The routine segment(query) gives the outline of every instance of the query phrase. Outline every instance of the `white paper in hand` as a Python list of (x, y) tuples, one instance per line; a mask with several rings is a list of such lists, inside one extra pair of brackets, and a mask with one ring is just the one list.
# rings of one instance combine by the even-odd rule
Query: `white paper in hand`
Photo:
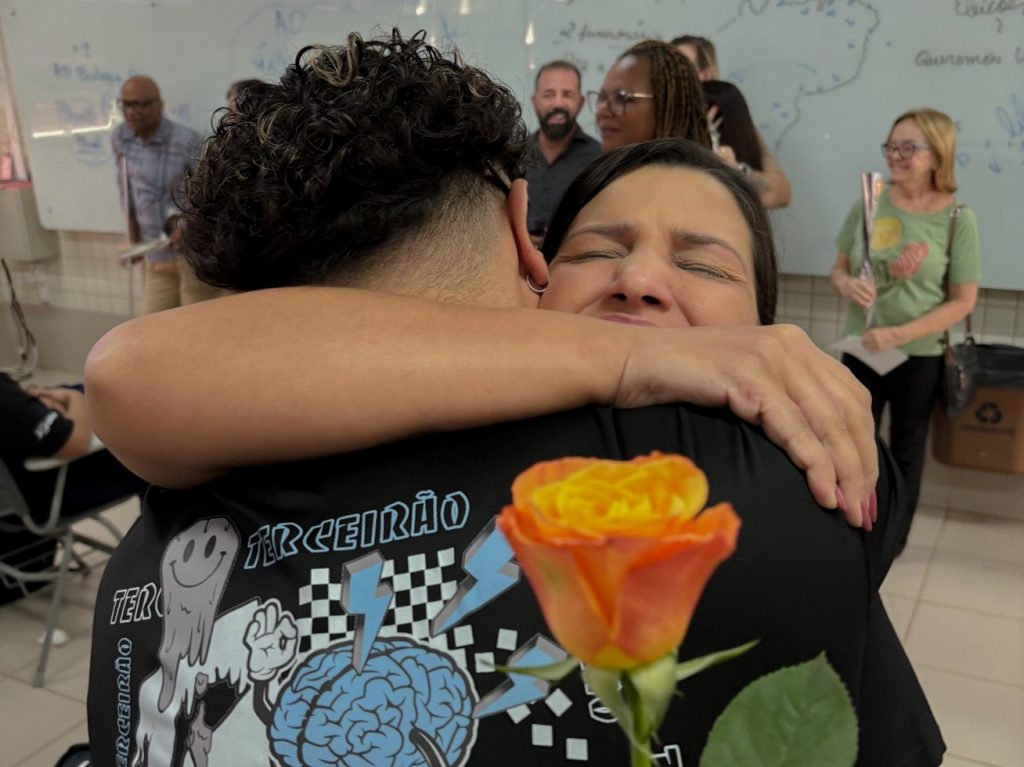
[(895, 348), (879, 352), (872, 352), (865, 348), (860, 336), (850, 335), (831, 344), (828, 348), (850, 354), (871, 368), (880, 375), (885, 375), (908, 359), (908, 355), (899, 349)]
[(122, 252), (119, 257), (124, 263), (140, 258), (150, 252), (163, 249), (170, 245), (170, 240), (165, 235), (158, 239), (137, 244), (127, 250)]

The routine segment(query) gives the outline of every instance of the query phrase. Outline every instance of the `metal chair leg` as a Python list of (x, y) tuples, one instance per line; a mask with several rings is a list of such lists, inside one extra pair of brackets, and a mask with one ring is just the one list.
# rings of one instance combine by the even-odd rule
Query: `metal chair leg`
[(72, 557), (76, 566), (76, 572), (86, 575), (90, 574), (92, 569), (82, 556), (75, 551), (72, 545)]
[(103, 514), (96, 514), (91, 518), (93, 519), (107, 529), (111, 534), (116, 542), (119, 544), (123, 537), (123, 535), (117, 526), (103, 516)]
[(46, 630), (43, 640), (43, 644), (33, 682), (34, 687), (42, 687), (45, 680), (45, 672), (56, 626), (57, 618), (62, 599), (64, 584), (72, 558), (73, 534), (69, 528), (65, 533), (62, 539), (62, 552), (59, 573), (54, 586), (54, 592), (48, 612)]

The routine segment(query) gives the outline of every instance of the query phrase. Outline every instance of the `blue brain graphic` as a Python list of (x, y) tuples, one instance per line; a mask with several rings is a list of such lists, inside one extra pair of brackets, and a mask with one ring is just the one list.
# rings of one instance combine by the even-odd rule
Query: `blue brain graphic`
[(306, 657), (278, 698), (270, 731), (271, 746), (276, 757), (287, 767), (377, 767), (388, 764), (397, 767), (437, 767), (439, 760), (429, 760), (423, 749), (417, 747), (413, 734), (416, 730), (430, 740), (450, 767), (463, 763), (475, 736), (476, 721), (471, 714), (477, 698), (469, 677), (458, 668), (451, 657), (406, 638), (377, 638), (361, 674), (352, 665), (353, 643), (335, 645)]

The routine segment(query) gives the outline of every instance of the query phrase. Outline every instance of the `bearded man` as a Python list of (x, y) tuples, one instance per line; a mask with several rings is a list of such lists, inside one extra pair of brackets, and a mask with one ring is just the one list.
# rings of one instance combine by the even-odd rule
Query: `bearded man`
[(569, 184), (583, 168), (600, 153), (600, 143), (584, 133), (576, 121), (585, 101), (581, 91), (581, 76), (577, 67), (568, 61), (559, 60), (547, 63), (540, 68), (535, 79), (535, 88), (531, 99), (540, 127), (529, 138), (526, 179), (529, 185), (528, 231), (537, 240), (542, 237), (557, 206)]

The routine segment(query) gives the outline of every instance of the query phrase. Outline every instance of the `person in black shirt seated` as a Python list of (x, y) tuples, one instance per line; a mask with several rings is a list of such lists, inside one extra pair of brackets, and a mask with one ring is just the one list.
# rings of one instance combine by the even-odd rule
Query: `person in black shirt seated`
[[(150, 491), (141, 519), (110, 562), (97, 598), (89, 702), (90, 735), (96, 762), (224, 764), (232, 760), (281, 764), (623, 764), (629, 747), (607, 713), (574, 676), (557, 687), (504, 676), (494, 664), (541, 664), (562, 656), (493, 521), (518, 473), (536, 461), (578, 454), (623, 459), (655, 450), (688, 454), (708, 473), (712, 501), (730, 500), (743, 518), (740, 548), (710, 583), (681, 651), (684, 658), (759, 637), (759, 646), (739, 660), (686, 682), (661, 731), (661, 762), (695, 762), (714, 718), (743, 686), (758, 675), (825, 651), (859, 703), (866, 669), (877, 587), (888, 565), (889, 513), (899, 499), (890, 461), (881, 461), (875, 531), (867, 535), (819, 507), (798, 468), (758, 429), (723, 411), (668, 404), (630, 411), (593, 407), (406, 441), (347, 455), (234, 471), (198, 489)], [(525, 188), (515, 179), (523, 135), (513, 94), (481, 74), (397, 33), (390, 39), (304, 52), (279, 85), (253, 87), (241, 118), (224, 118), (190, 186), (185, 238), (218, 284), (266, 288), (281, 273), (472, 305), (517, 306), (547, 282), (547, 267), (525, 232)], [(558, 252), (549, 292), (560, 268), (586, 278), (605, 263), (639, 274), (645, 263), (682, 281), (659, 283), (627, 280), (574, 310), (585, 314), (608, 302), (606, 331), (671, 315), (700, 322), (770, 323), (774, 309), (774, 253), (756, 191), (711, 155), (679, 141), (650, 168), (635, 148), (598, 162), (599, 186), (567, 194), (584, 206), (568, 216), (567, 248), (590, 237), (619, 237), (615, 242)], [(627, 222), (586, 220), (604, 194), (640, 180), (669, 197), (678, 220), (649, 194)], [(911, 671), (890, 693), (904, 705), (910, 700), (922, 726), (900, 735), (925, 765), (941, 744)], [(402, 411), (401, 390), (422, 386), (422, 379), (380, 379), (380, 397)], [(328, 190), (353, 197), (341, 206), (312, 205), (302, 196)], [(909, 668), (898, 644), (881, 647), (887, 664)], [(367, 129), (336, 116), (374, 120), (374, 109), (391, 116)], [(255, 384), (237, 414), (266, 401)], [(692, 207), (673, 198), (692, 185)], [(323, 247), (340, 230), (345, 249)], [(324, 130), (314, 141), (294, 129)]]
[[(24, 389), (7, 374), (0, 374), (0, 455), (36, 522), (42, 524), (48, 518), (55, 488), (56, 471), (28, 471), (25, 466), (26, 459), (37, 457), (53, 457), (74, 461), (68, 468), (61, 499), (61, 516), (70, 517), (145, 490), (146, 483), (125, 469), (107, 450), (92, 450), (92, 433), (83, 393), (76, 388), (66, 387)], [(39, 569), (52, 565), (56, 541), (42, 539), (27, 530), (5, 531), (0, 545), (3, 551), (29, 551)], [(0, 602), (10, 601), (24, 593), (19, 589), (0, 589)]]

